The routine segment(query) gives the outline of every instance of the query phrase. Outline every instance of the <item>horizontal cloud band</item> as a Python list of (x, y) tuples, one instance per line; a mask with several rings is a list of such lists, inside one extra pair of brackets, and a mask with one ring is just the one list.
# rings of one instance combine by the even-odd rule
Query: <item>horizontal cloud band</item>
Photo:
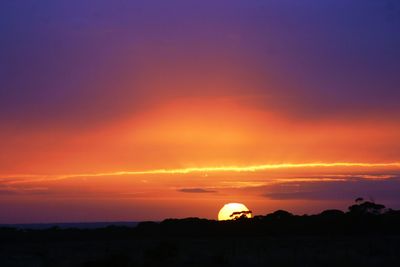
[(240, 166), (201, 167), (180, 168), (168, 169), (159, 169), (139, 171), (118, 171), (112, 172), (90, 173), (65, 174), (57, 175), (48, 175), (28, 174), (0, 175), (3, 180), (9, 178), (21, 178), (21, 180), (14, 180), (9, 183), (29, 182), (52, 180), (59, 180), (71, 178), (86, 177), (124, 176), (131, 175), (171, 174), (209, 173), (213, 173), (217, 172), (221, 173), (226, 172), (257, 172), (269, 170), (303, 168), (307, 169), (310, 168), (329, 168), (342, 167), (349, 168), (353, 167), (370, 168), (387, 168), (400, 169), (400, 162), (380, 163), (350, 162), (334, 162), (330, 163), (314, 162), (312, 163), (291, 163), (269, 164), (260, 165)]

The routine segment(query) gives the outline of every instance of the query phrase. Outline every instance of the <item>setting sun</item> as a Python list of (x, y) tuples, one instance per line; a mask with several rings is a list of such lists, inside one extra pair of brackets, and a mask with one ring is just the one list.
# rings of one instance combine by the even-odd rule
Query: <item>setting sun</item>
[(218, 214), (218, 219), (219, 221), (226, 220), (234, 220), (240, 218), (244, 216), (247, 218), (251, 218), (252, 217), (252, 213), (244, 204), (238, 203), (229, 203), (224, 205), (221, 209)]
[(2, 0), (0, 6), (0, 267), (15, 266), (227, 266), (396, 266), (400, 260), (400, 107), (400, 0), (273, 1), (225, 0), (184, 1), (180, 0), (122, 1), (105, 0), (11, 1)]
[[(51, 6), (35, 1), (34, 7), (18, 1), (9, 1), (0, 7), (6, 27), (2, 27), (0, 114), (0, 223), (19, 223), (73, 221), (161, 221), (167, 218), (197, 217), (213, 219), (224, 204), (237, 201), (248, 204), (253, 213), (239, 214), (249, 209), (231, 203), (220, 211), (225, 220), (286, 209), (294, 213), (317, 213), (329, 206), (344, 210), (355, 197), (366, 196), (383, 202), (395, 209), (400, 208), (400, 118), (398, 65), (400, 56), (397, 12), (378, 1), (364, 6), (350, 0), (334, 1), (293, 1), (295, 9), (286, 1), (160, 1), (96, 1), (92, 4), (61, 0)], [(376, 25), (368, 28), (374, 18)]]

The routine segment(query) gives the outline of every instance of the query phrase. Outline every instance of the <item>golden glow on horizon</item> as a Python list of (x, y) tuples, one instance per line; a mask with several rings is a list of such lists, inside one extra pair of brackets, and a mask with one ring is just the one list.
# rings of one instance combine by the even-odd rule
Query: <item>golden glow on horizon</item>
[(244, 204), (240, 203), (229, 203), (224, 205), (221, 209), (218, 214), (218, 219), (219, 221), (228, 220), (233, 220), (238, 218), (242, 216), (243, 215), (247, 217), (247, 218), (251, 218), (252, 216), (251, 212)]
[[(59, 180), (71, 178), (88, 177), (122, 176), (134, 175), (173, 174), (207, 173), (239, 172), (257, 172), (280, 169), (321, 168), (336, 168), (341, 167), (350, 168), (354, 167), (369, 168), (392, 168), (396, 169), (400, 168), (400, 162), (382, 163), (349, 162), (335, 162), (331, 163), (316, 162), (312, 163), (290, 163), (270, 164), (243, 166), (231, 166), (209, 167), (195, 167), (185, 168), (163, 169), (159, 169), (139, 171), (118, 171), (112, 172), (90, 173), (51, 175), (27, 174), (0, 175), (3, 178), (32, 178), (29, 182), (34, 181), (55, 180)], [(15, 180), (10, 183), (26, 182), (26, 180)]]
[[(363, 162), (367, 164), (377, 162), (400, 162), (396, 140), (400, 138), (400, 126), (384, 120), (375, 121), (367, 120), (322, 121), (318, 123), (297, 120), (265, 110), (260, 110), (257, 105), (251, 105), (256, 97), (245, 98), (234, 96), (215, 98), (179, 98), (150, 105), (135, 113), (99, 125), (94, 129), (77, 130), (48, 132), (45, 130), (29, 131), (16, 135), (6, 131), (0, 133), (2, 142), (3, 158), (0, 157), (1, 169), (0, 179), (6, 176), (17, 179), (44, 178), (60, 179), (78, 176), (119, 176), (123, 175), (192, 173), (199, 172), (257, 172), (266, 169), (301, 168), (299, 164), (279, 164), (257, 165), (265, 163), (310, 163), (351, 162)], [(29, 177), (22, 177), (25, 173)]]

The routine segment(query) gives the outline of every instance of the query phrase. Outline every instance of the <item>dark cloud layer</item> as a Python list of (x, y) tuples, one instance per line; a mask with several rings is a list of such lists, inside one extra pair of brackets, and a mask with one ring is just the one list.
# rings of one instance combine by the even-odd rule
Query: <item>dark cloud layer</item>
[(184, 189), (179, 189), (178, 191), (186, 193), (215, 193), (218, 191), (208, 189), (200, 188), (182, 188)]
[(264, 194), (265, 197), (278, 200), (292, 199), (307, 200), (335, 200), (339, 199), (344, 200), (353, 200), (358, 197), (362, 197), (366, 199), (373, 199), (378, 201), (387, 200), (398, 202), (400, 201), (400, 195), (398, 194), (400, 187), (400, 177), (398, 176), (389, 179), (377, 180), (362, 179), (355, 177), (345, 181), (313, 182), (294, 183), (294, 185), (290, 183), (284, 183), (264, 188), (263, 190), (268, 192)]
[(0, 189), (0, 196), (7, 195), (14, 195), (18, 194), (18, 192), (14, 190), (4, 189)]

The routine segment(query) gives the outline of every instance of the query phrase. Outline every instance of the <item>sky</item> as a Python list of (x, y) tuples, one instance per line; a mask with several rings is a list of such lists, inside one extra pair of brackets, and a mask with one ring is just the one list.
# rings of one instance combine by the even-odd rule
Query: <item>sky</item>
[(215, 219), (220, 208), (227, 202), (243, 202), (256, 214), (266, 214), (278, 209), (284, 209), (297, 214), (316, 213), (329, 208), (345, 209), (361, 196), (400, 210), (400, 33), (400, 2), (393, 0), (204, 0), (200, 1), (164, 0), (128, 1), (123, 0), (15, 1), (0, 1), (0, 223), (162, 220), (166, 218), (201, 217)]

